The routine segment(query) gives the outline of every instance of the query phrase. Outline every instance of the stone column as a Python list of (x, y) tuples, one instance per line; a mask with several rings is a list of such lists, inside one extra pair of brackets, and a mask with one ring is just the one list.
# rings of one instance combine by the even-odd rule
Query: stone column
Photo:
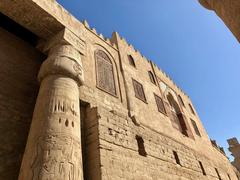
[(81, 149), (80, 116), (79, 93), (79, 87), (83, 81), (83, 76), (80, 53), (70, 45), (54, 45), (49, 51), (49, 55), (42, 65), (39, 74), (39, 80), (41, 83), (39, 92), (36, 103), (31, 126), (19, 176), (19, 180), (83, 180), (82, 157)]

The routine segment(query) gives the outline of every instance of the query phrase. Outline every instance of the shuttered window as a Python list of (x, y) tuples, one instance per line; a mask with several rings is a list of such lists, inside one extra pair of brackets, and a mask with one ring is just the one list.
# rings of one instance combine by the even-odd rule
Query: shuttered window
[(97, 87), (104, 91), (108, 93), (116, 96), (116, 89), (115, 85), (113, 69), (113, 65), (111, 61), (105, 52), (101, 50), (97, 50), (95, 53), (96, 66), (97, 74)]
[(135, 93), (135, 97), (136, 97), (141, 100), (145, 102), (146, 102), (146, 99), (144, 91), (142, 84), (141, 84), (135, 80), (133, 79), (132, 78), (133, 84), (133, 85)]
[(155, 94), (154, 93), (156, 103), (158, 108), (158, 111), (162, 113), (166, 114), (166, 112), (162, 98), (158, 96)]
[(201, 137), (201, 135), (196, 123), (192, 118), (191, 121), (196, 134)]
[(156, 83), (153, 73), (150, 71), (148, 71), (149, 76), (150, 80), (153, 84), (157, 84)]

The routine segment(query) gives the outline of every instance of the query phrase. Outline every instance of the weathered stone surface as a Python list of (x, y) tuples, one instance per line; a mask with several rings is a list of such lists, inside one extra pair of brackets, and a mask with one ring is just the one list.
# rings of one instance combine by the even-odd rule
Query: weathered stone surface
[(80, 53), (71, 45), (60, 45), (50, 48), (48, 59), (42, 64), (39, 74), (39, 79), (41, 83), (39, 92), (34, 111), (32, 123), (23, 159), (19, 177), (20, 180), (35, 179), (60, 179), (79, 180), (83, 179), (82, 161), (81, 142), (81, 135), (79, 96), (78, 84), (81, 85), (83, 81), (83, 76)]
[[(78, 21), (55, 1), (51, 0), (34, 0), (12, 1), (2, 0), (0, 4), (0, 11), (37, 35), (40, 41), (37, 46), (47, 57), (38, 73), (39, 61), (43, 56), (34, 48), (28, 45), (4, 30), (0, 29), (0, 59), (3, 64), (0, 68), (0, 76), (3, 80), (0, 89), (0, 108), (1, 118), (0, 127), (3, 131), (0, 152), (0, 179), (17, 179), (21, 158), (25, 144), (26, 147), (19, 176), (20, 180), (42, 179), (77, 180), (81, 179), (90, 180), (168, 180), (183, 179), (202, 180), (206, 179), (211, 180), (221, 179), (228, 180), (237, 180), (238, 171), (234, 168), (218, 146), (213, 146), (189, 97), (162, 71), (155, 65), (143, 56), (115, 32), (110, 40), (105, 39), (102, 35), (98, 35), (95, 29), (90, 29), (87, 23), (83, 24)], [(36, 77), (37, 73), (40, 83), (40, 88), (33, 113), (37, 82)], [(31, 127), (26, 145), (26, 138), (30, 121)], [(133, 81), (138, 82), (138, 87), (134, 87)], [(129, 63), (129, 55), (131, 55), (133, 62)], [(34, 95), (28, 97), (24, 92)], [(11, 125), (7, 124), (10, 118)], [(16, 135), (14, 129), (18, 130)], [(32, 123), (31, 116), (33, 112)]]
[(212, 10), (214, 10), (216, 13), (224, 22), (236, 37), (238, 40), (239, 42), (240, 40), (240, 1), (236, 0), (199, 0), (200, 3), (206, 8)]
[(22, 40), (11, 34), (0, 27), (0, 82), (1, 80), (0, 87), (0, 180), (17, 179), (22, 157), (27, 139), (28, 132), (32, 117), (32, 113), (39, 86), (38, 85), (36, 76), (38, 72), (41, 62), (44, 57), (38, 51)]

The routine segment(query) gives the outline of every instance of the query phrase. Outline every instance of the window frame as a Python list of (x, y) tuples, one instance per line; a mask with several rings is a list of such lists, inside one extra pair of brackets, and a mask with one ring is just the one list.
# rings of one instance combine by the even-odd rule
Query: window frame
[(178, 151), (174, 151), (173, 149), (173, 153), (175, 160), (176, 164), (180, 165), (181, 166), (182, 166), (179, 156), (177, 152)]
[(199, 137), (203, 137), (202, 136), (198, 127), (196, 121), (190, 118), (192, 125), (196, 135), (198, 135)]
[[(102, 91), (108, 94), (117, 98), (118, 98), (117, 91), (116, 80), (115, 78), (114, 65), (110, 57), (109, 56), (104, 50), (100, 49), (96, 49), (94, 52), (95, 67), (96, 69), (95, 68), (96, 78), (96, 87)], [(98, 71), (99, 73), (98, 69), (99, 70), (97, 62), (98, 61), (97, 56), (97, 52), (100, 51), (101, 51), (108, 57), (109, 61), (108, 63), (111, 64), (112, 68), (113, 81), (114, 85), (115, 93), (110, 92), (105, 89), (99, 85), (99, 75)], [(105, 61), (107, 61), (106, 59)]]
[[(147, 104), (147, 101), (145, 93), (144, 88), (142, 84), (136, 80), (132, 78), (132, 82), (135, 95), (136, 98), (142, 101)], [(140, 86), (142, 89), (144, 97), (144, 99), (142, 99), (142, 98), (137, 96), (135, 85), (135, 84), (140, 85)]]
[(138, 151), (139, 155), (146, 157), (147, 157), (147, 153), (145, 148), (144, 141), (142, 137), (138, 135), (136, 135), (135, 138), (137, 142), (138, 147)]
[(207, 175), (204, 167), (201, 161), (198, 161), (201, 169), (202, 171), (202, 173), (205, 177)]
[(132, 55), (128, 54), (127, 57), (128, 55), (128, 62), (132, 67), (136, 68), (136, 64), (134, 59)]
[(215, 168), (215, 170), (219, 180), (223, 180), (222, 179), (219, 172), (217, 168)]
[(158, 85), (156, 83), (156, 80), (152, 71), (149, 70), (148, 72), (149, 78), (152, 84), (153, 83), (154, 85)]
[[(166, 109), (165, 106), (163, 99), (164, 98), (162, 98), (156, 94), (154, 93), (153, 92), (155, 100), (157, 107), (158, 111), (163, 114), (166, 115), (167, 115)], [(159, 107), (157, 102), (157, 98), (161, 100), (163, 108), (163, 111), (161, 111)]]

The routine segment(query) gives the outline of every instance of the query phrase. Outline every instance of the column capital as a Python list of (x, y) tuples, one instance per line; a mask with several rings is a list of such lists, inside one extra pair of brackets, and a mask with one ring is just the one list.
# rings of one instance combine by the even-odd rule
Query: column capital
[(38, 78), (40, 82), (47, 76), (52, 75), (66, 76), (71, 78), (75, 80), (79, 86), (83, 84), (84, 79), (83, 70), (81, 59), (81, 55), (79, 51), (71, 45), (67, 45), (57, 44), (51, 48), (48, 53), (48, 58), (43, 62), (38, 75)]

